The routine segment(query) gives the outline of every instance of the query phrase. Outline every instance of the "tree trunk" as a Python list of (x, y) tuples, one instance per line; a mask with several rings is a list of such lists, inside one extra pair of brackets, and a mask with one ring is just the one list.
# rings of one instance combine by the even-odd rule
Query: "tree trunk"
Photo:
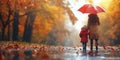
[(8, 2), (6, 8), (7, 6), (8, 10), (7, 22), (5, 22), (6, 27), (8, 24), (8, 30), (7, 41), (10, 41), (10, 16), (12, 15), (12, 11), (9, 4)]
[(33, 26), (32, 28), (36, 15), (36, 13), (30, 12), (29, 13), (27, 16), (26, 22), (24, 28), (25, 28), (24, 31), (23, 37), (23, 41), (27, 42), (31, 42), (32, 32)]
[(4, 22), (1, 14), (0, 15), (0, 20), (2, 24), (2, 29), (1, 36), (1, 40), (4, 41), (5, 39), (5, 30), (6, 26)]
[(8, 25), (8, 34), (7, 41), (10, 41), (10, 22)]
[(2, 30), (2, 39), (4, 42), (5, 38), (5, 27), (3, 27)]
[(18, 27), (19, 21), (18, 23), (19, 19), (19, 15), (18, 12), (15, 12), (14, 14), (13, 27), (13, 38), (12, 36), (13, 41), (18, 41)]

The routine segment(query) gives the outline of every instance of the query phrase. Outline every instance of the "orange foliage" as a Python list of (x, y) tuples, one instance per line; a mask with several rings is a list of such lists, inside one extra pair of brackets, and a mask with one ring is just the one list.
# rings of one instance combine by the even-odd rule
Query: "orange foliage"
[(3, 3), (7, 3), (7, 0), (2, 0)]
[(46, 52), (42, 54), (41, 57), (41, 58), (45, 59), (49, 58), (49, 56), (47, 52)]
[(110, 2), (108, 4), (101, 4), (106, 7), (105, 13), (103, 17), (101, 16), (100, 15), (101, 21), (101, 32), (102, 30), (100, 40), (105, 42), (106, 45), (110, 45), (108, 44), (113, 43), (117, 44), (113, 41), (117, 40), (118, 42), (120, 34), (120, 33), (119, 29), (120, 31), (120, 23), (119, 25), (120, 21), (120, 7), (119, 9), (120, 1), (118, 0), (113, 0), (115, 1), (111, 0), (108, 0), (104, 1), (104, 3), (106, 2)]
[[(72, 12), (69, 7), (65, 6), (64, 7), (64, 3), (63, 0), (51, 0), (53, 1), (46, 0), (2, 0), (3, 3), (4, 1), (5, 6), (3, 5), (4, 6), (0, 6), (1, 8), (0, 7), (0, 12), (4, 13), (2, 14), (7, 14), (3, 16), (5, 22), (7, 20), (6, 16), (7, 17), (6, 15), (8, 14), (8, 7), (6, 7), (7, 3), (6, 2), (8, 1), (8, 5), (10, 8), (10, 9), (12, 12), (10, 19), (13, 20), (14, 16), (14, 12), (18, 12), (19, 14), (19, 36), (22, 36), (24, 31), (25, 26), (24, 28), (24, 26), (26, 22), (25, 22), (27, 18), (25, 17), (28, 15), (25, 15), (31, 11), (36, 12), (37, 15), (34, 22), (33, 27), (33, 29), (32, 40), (36, 40), (38, 41), (46, 39), (48, 40), (51, 38), (48, 39), (49, 33), (53, 33), (51, 34), (56, 38), (60, 40), (57, 42), (63, 41), (65, 36), (65, 33), (68, 31), (63, 27), (65, 26), (65, 22), (66, 18), (65, 11), (66, 10), (69, 15), (71, 20), (73, 23), (77, 20), (73, 13)], [(12, 24), (11, 26), (11, 31), (12, 29)], [(32, 25), (33, 24), (29, 23), (30, 24)], [(6, 33), (7, 35), (7, 32)], [(64, 38), (61, 38), (62, 37)]]

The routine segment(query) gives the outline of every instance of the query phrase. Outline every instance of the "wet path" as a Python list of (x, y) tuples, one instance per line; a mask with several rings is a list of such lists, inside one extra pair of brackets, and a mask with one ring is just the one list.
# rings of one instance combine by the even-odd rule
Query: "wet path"
[(37, 45), (18, 45), (20, 46), (16, 49), (17, 48), (13, 45), (14, 46), (1, 46), (1, 52), (0, 50), (1, 54), (0, 52), (1, 57), (3, 57), (5, 59), (9, 58), (7, 59), (17, 58), (15, 57), (19, 55), (19, 60), (25, 60), (27, 58), (32, 59), (30, 58), (34, 58), (31, 60), (120, 60), (120, 47), (111, 46), (105, 47), (101, 46), (103, 47), (99, 47), (98, 53), (95, 52), (95, 48), (93, 52), (95, 53), (91, 53), (90, 50), (89, 46), (87, 47), (87, 51), (88, 52), (84, 53), (83, 54), (82, 47), (73, 47), (57, 46), (53, 46)]
[[(46, 60), (120, 60), (120, 51), (118, 50), (112, 51), (114, 50), (104, 50), (101, 48), (99, 48), (99, 52), (97, 54), (95, 53), (92, 55), (89, 54), (89, 49), (88, 49), (86, 54), (83, 54), (82, 50), (80, 49), (82, 48), (74, 48), (68, 47), (70, 48), (64, 48), (64, 50), (63, 51), (59, 51), (59, 48), (57, 51), (57, 48), (55, 49), (54, 50), (52, 53), (48, 53), (50, 54), (50, 57)], [(41, 60), (45, 60), (47, 59), (43, 59)]]

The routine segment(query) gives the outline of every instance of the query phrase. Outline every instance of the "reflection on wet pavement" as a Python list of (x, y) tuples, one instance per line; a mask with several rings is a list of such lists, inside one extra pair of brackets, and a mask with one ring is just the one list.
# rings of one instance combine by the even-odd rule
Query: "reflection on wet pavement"
[[(9, 58), (13, 58), (15, 57), (16, 59), (16, 56), (19, 56), (20, 59), (19, 60), (31, 59), (34, 60), (32, 59), (37, 60), (120, 60), (120, 49), (116, 47), (114, 47), (114, 48), (110, 46), (111, 47), (106, 48), (102, 47), (99, 47), (99, 49), (97, 53), (95, 52), (95, 48), (92, 54), (88, 53), (90, 52), (90, 48), (88, 47), (87, 46), (87, 51), (88, 52), (84, 53), (83, 54), (82, 47), (73, 47), (57, 46), (50, 46), (40, 45), (38, 46), (30, 46), (32, 47), (28, 46), (20, 46), (19, 48), (15, 49), (16, 48), (11, 48), (11, 46), (7, 46), (7, 49), (5, 46), (1, 46), (1, 50), (0, 52), (1, 56), (7, 56), (9, 60)], [(7, 55), (8, 54), (10, 55)], [(6, 60), (6, 57), (5, 58)]]
[[(90, 51), (88, 50), (86, 54), (83, 54), (82, 50), (79, 49), (81, 48), (73, 48), (69, 47), (71, 48), (64, 48), (64, 51), (61, 52), (57, 50), (57, 47), (56, 50), (58, 52), (54, 53), (55, 52), (51, 53), (50, 54), (50, 58), (47, 60), (120, 60), (120, 53), (119, 55), (120, 51), (106, 51), (100, 48), (99, 47), (99, 51), (96, 56), (95, 52), (91, 57), (88, 53)], [(43, 60), (44, 60), (44, 59), (43, 58)]]

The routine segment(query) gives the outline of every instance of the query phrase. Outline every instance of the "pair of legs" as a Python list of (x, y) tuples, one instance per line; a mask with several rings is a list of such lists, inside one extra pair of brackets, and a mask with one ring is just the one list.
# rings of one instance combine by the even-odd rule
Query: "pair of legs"
[(83, 50), (83, 52), (86, 52), (86, 48), (87, 44), (86, 42), (82, 42)]
[[(93, 50), (93, 43), (94, 39), (90, 39), (90, 46), (91, 44), (90, 48), (92, 52)], [(95, 43), (96, 51), (98, 51), (98, 39), (95, 39)]]

